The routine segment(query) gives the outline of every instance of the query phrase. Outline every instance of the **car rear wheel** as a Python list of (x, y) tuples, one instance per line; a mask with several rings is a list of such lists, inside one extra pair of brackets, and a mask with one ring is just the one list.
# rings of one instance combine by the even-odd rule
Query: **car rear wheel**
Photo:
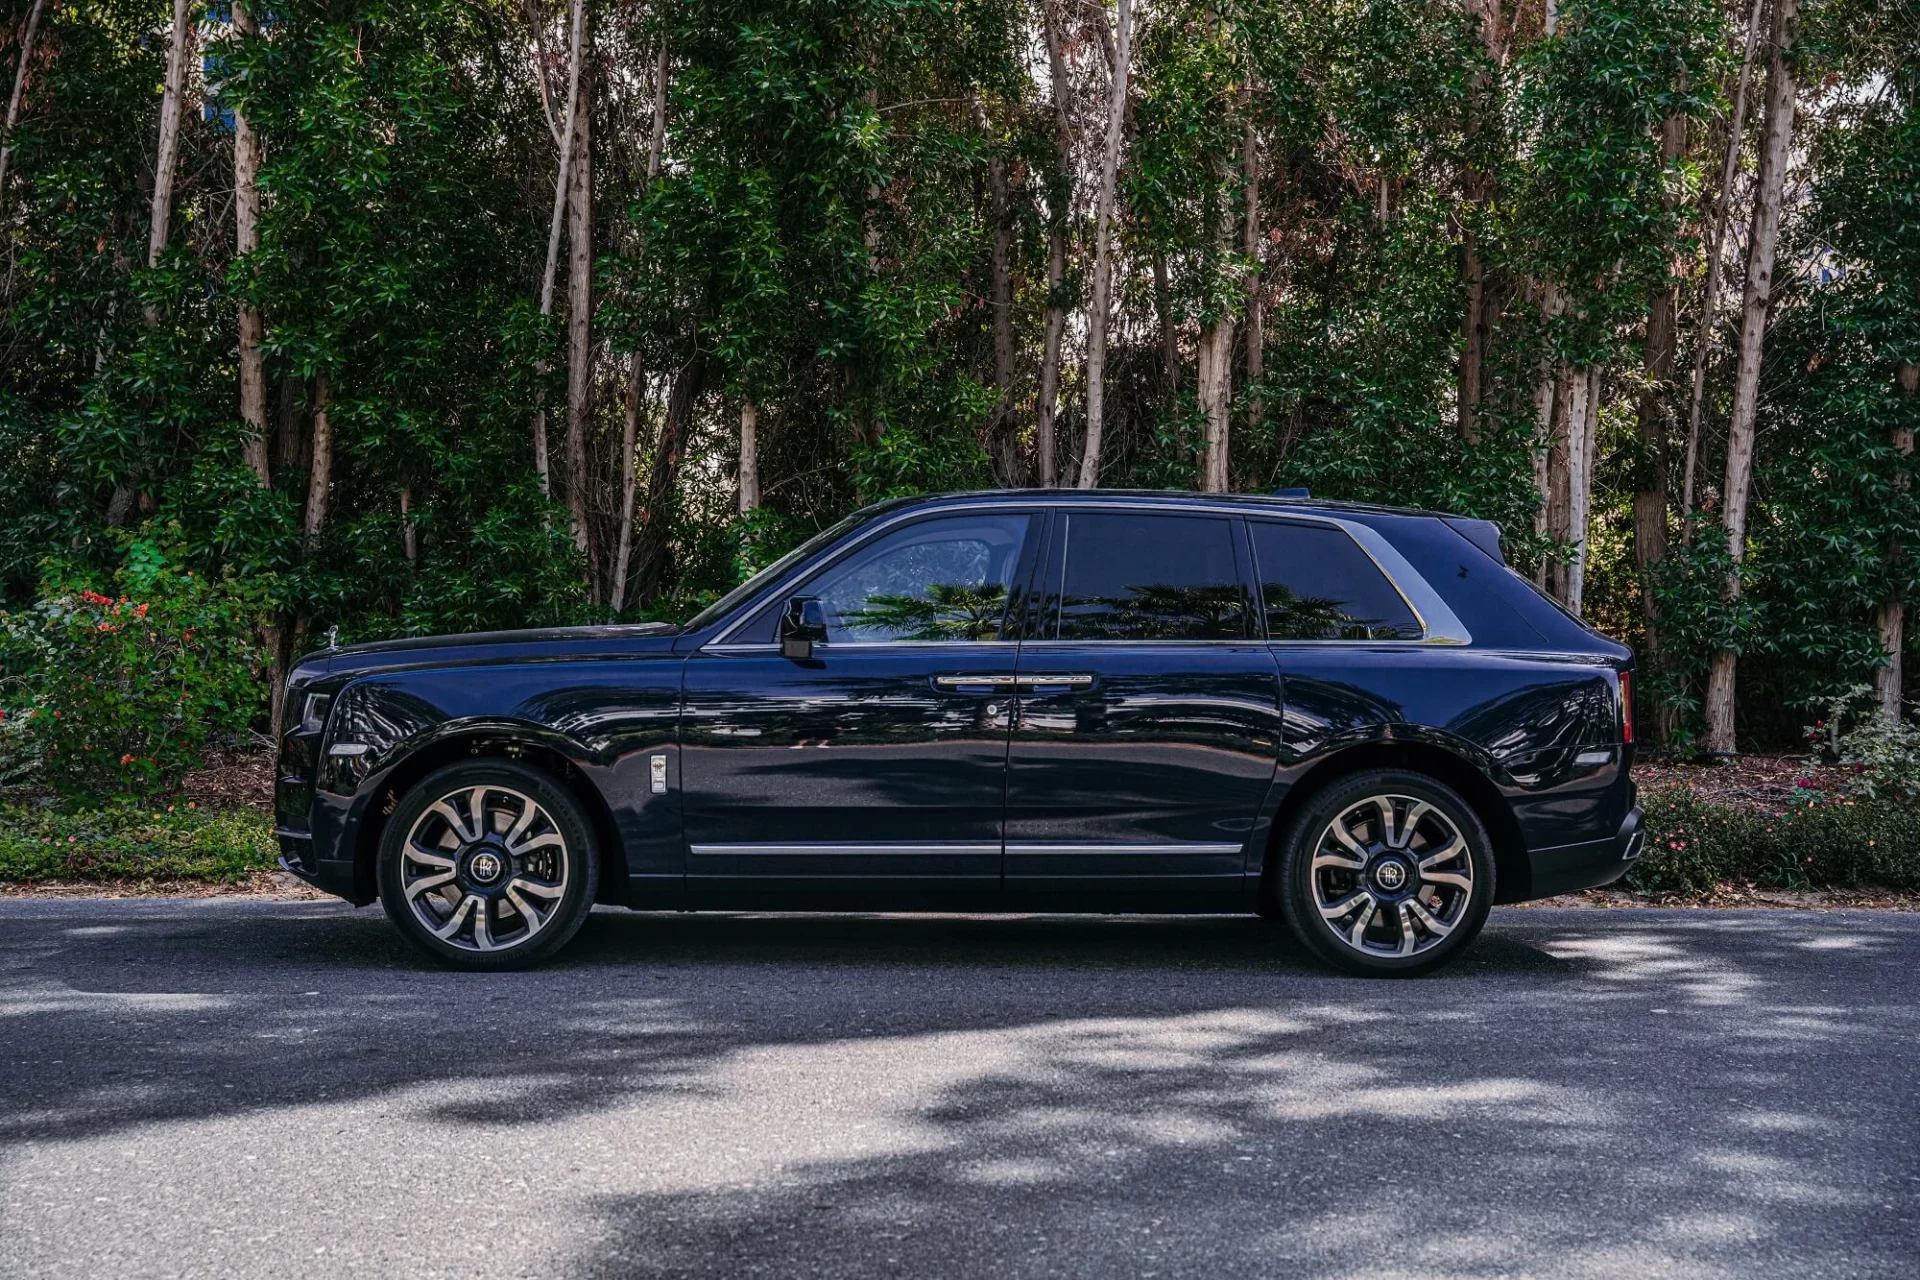
[(1413, 976), (1430, 972), (1452, 959), (1471, 942), (1485, 922), (1495, 891), (1492, 842), (1474, 810), (1454, 791), (1425, 774), (1381, 769), (1340, 779), (1310, 800), (1288, 827), (1276, 878), (1277, 898), (1290, 928), (1314, 954), (1349, 972), (1372, 976)]
[(580, 929), (596, 896), (598, 861), (590, 824), (576, 799), (544, 773), (509, 761), (478, 760), (445, 767), (422, 780), (404, 796), (383, 831), (378, 870), (382, 907), (409, 940), (435, 958), (463, 969), (496, 970), (524, 967), (550, 956)]

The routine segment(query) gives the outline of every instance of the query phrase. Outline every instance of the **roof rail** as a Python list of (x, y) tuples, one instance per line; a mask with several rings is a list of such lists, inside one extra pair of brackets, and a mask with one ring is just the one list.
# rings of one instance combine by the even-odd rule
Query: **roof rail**
[(1281, 498), (1302, 499), (1311, 499), (1311, 491), (1305, 487), (1287, 487), (1272, 490), (1270, 496)]

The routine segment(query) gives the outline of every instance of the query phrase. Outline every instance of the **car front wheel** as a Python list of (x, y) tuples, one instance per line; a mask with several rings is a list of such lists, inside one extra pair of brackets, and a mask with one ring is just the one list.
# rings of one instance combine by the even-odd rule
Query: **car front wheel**
[(409, 940), (435, 958), (461, 968), (493, 970), (523, 967), (545, 958), (567, 942), (582, 925), (596, 896), (598, 863), (591, 826), (577, 801), (545, 773), (508, 761), (478, 760), (445, 767), (422, 780), (404, 796), (383, 831), (378, 870), (382, 907)]
[(1339, 968), (1369, 976), (1415, 976), (1442, 966), (1466, 947), (1484, 924), (1496, 889), (1490, 837), (1472, 808), (1454, 791), (1424, 774), (1381, 769), (1341, 779), (1310, 800), (1288, 828), (1277, 878), (1278, 901), (1293, 932), (1317, 955)]

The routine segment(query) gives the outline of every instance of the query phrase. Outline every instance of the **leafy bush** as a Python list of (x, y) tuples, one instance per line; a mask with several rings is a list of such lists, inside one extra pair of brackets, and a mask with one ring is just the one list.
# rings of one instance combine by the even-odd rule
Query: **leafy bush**
[(245, 589), (232, 580), (211, 581), (177, 565), (157, 542), (143, 539), (132, 543), (111, 595), (53, 573), (32, 608), (15, 613), (0, 612), (0, 712), (16, 724), (7, 736), (16, 774), (30, 766), (42, 782), (71, 797), (144, 796), (174, 783), (199, 761), (208, 743), (243, 735), (258, 709), (263, 686), (257, 678), (254, 635), (260, 611)]
[(1743, 882), (1771, 888), (1883, 888), (1920, 891), (1920, 810), (1880, 800), (1867, 800), (1805, 788), (1789, 806), (1774, 810), (1746, 809), (1701, 799), (1684, 786), (1642, 794), (1647, 826), (1646, 850), (1622, 882), (1629, 889), (1665, 896), (1690, 897), (1705, 895), (1721, 882)]
[(233, 882), (275, 865), (277, 849), (269, 816), (248, 811), (207, 812), (182, 806), (163, 812), (122, 806), (73, 813), (9, 806), (0, 808), (0, 884), (54, 880), (163, 882), (168, 881)]
[(1913, 803), (1920, 800), (1920, 725), (1910, 724), (1905, 718), (1883, 715), (1869, 685), (1855, 685), (1828, 704), (1825, 717), (1803, 730), (1817, 760), (1851, 770), (1842, 789), (1845, 794), (1861, 800)]

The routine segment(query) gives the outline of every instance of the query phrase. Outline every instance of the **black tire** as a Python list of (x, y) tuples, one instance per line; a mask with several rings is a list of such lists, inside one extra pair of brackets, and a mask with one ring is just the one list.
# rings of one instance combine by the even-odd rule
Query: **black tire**
[[(550, 775), (525, 765), (499, 759), (477, 759), (441, 768), (406, 792), (383, 830), (377, 867), (381, 902), (389, 918), (415, 946), (442, 963), (467, 970), (494, 971), (524, 968), (545, 960), (571, 939), (585, 921), (597, 894), (599, 861), (592, 825), (578, 801)], [(450, 934), (437, 935), (427, 918), (453, 925)], [(472, 822), (472, 796), (480, 793), (481, 823)]]
[[(1311, 798), (1291, 821), (1278, 848), (1273, 880), (1278, 903), (1292, 932), (1314, 954), (1334, 967), (1365, 976), (1411, 977), (1429, 973), (1452, 960), (1471, 943), (1484, 924), (1497, 889), (1491, 839), (1474, 809), (1453, 790), (1428, 775), (1388, 768), (1341, 777)], [(1330, 919), (1324, 912), (1353, 902), (1347, 914)], [(1463, 847), (1450, 858), (1437, 859), (1456, 839)], [(1335, 819), (1344, 817), (1345, 843), (1332, 830)], [(1400, 955), (1390, 948), (1410, 944), (1416, 949)], [(1357, 869), (1348, 869), (1335, 859), (1353, 859)], [(1387, 863), (1396, 863), (1399, 870), (1389, 877)], [(1314, 868), (1316, 856), (1329, 865)]]

